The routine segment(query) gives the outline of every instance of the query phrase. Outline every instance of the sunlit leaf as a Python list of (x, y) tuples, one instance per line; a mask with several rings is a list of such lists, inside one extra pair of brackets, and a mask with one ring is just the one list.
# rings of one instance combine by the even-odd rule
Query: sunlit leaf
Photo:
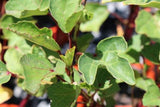
[(110, 74), (115, 78), (119, 80), (121, 80), (131, 85), (134, 85), (135, 83), (134, 73), (129, 63), (126, 59), (119, 57), (118, 53), (119, 54), (125, 52), (126, 48), (127, 50), (127, 45), (124, 39), (124, 38), (116, 36), (114, 37), (107, 38), (103, 40), (98, 43), (96, 53), (97, 53), (97, 57), (94, 57), (94, 56), (90, 54), (86, 54), (86, 53), (82, 55), (79, 59), (79, 63), (78, 64), (80, 72), (82, 72), (84, 76), (86, 82), (91, 85), (92, 84), (94, 83), (96, 77), (97, 71), (98, 73), (97, 69), (99, 65), (103, 65), (106, 66), (107, 69)]
[(50, 0), (50, 9), (51, 13), (54, 18), (58, 23), (59, 27), (61, 28), (63, 32), (67, 33), (71, 31), (76, 24), (80, 18), (82, 14), (83, 6), (81, 4), (81, 0)]

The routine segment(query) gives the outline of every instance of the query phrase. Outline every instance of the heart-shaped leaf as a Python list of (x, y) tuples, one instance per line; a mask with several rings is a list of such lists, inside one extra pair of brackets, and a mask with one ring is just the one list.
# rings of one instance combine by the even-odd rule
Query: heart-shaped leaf
[(116, 36), (108, 38), (107, 38), (103, 40), (98, 43), (96, 53), (97, 53), (97, 57), (93, 57), (93, 55), (87, 54), (83, 54), (79, 59), (78, 65), (79, 67), (80, 72), (82, 72), (87, 83), (91, 85), (94, 83), (97, 72), (97, 69), (99, 65), (103, 65), (106, 66), (107, 69), (110, 74), (115, 78), (119, 80), (122, 80), (127, 83), (131, 85), (133, 85), (135, 84), (135, 80), (134, 73), (129, 63), (126, 59), (119, 57), (118, 53), (119, 54), (125, 52), (126, 48), (127, 50), (127, 45), (124, 39), (124, 38)]

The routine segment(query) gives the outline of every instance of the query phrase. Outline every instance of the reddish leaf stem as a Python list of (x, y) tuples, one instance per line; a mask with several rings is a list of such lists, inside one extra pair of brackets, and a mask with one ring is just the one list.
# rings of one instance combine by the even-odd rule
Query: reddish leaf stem
[(81, 3), (81, 4), (85, 6), (87, 1), (88, 0), (82, 0)]
[(111, 15), (113, 16), (123, 24), (125, 24), (125, 26), (128, 22), (128, 20), (123, 18), (117, 14), (115, 13), (110, 12)]
[(28, 101), (31, 96), (30, 95), (26, 95), (28, 96), (20, 102), (19, 107), (25, 107), (25, 105), (26, 105)]
[(57, 75), (56, 77), (60, 80), (64, 82), (66, 82), (63, 78)]
[[(7, 49), (2, 49), (2, 52), (0, 53), (1, 61), (4, 61), (4, 54), (6, 50)], [(7, 46), (7, 40), (3, 40), (2, 45), (2, 47)]]
[(131, 5), (130, 7), (131, 11), (130, 9), (130, 14), (128, 20), (128, 25), (127, 23), (125, 31), (124, 36), (126, 40), (132, 39), (131, 38), (134, 31), (135, 25), (135, 20), (138, 14), (139, 10), (139, 6)]
[(72, 48), (72, 42), (71, 33), (68, 33), (69, 46), (69, 48)]

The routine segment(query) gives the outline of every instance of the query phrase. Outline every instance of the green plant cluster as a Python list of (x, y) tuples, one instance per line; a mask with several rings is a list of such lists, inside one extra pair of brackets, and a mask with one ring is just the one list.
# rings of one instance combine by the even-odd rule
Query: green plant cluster
[[(76, 35), (79, 30), (83, 32), (98, 31), (103, 22), (106, 20), (109, 14), (106, 7), (97, 3), (87, 3), (84, 5), (81, 4), (81, 0), (9, 0), (5, 7), (6, 11), (6, 15), (3, 16), (0, 21), (0, 27), (3, 31), (3, 35), (2, 38), (8, 40), (8, 45), (9, 49), (4, 54), (5, 65), (1, 60), (0, 65), (0, 84), (4, 84), (10, 80), (12, 74), (17, 75), (17, 85), (30, 94), (38, 97), (47, 92), (48, 96), (51, 101), (51, 107), (68, 107), (75, 106), (77, 98), (80, 94), (85, 92), (89, 97), (88, 105), (93, 101), (92, 93), (96, 92), (106, 102), (108, 107), (112, 107), (114, 103), (112, 101), (113, 96), (119, 89), (118, 83), (124, 82), (129, 85), (135, 86), (145, 91), (143, 98), (143, 104), (146, 106), (153, 106), (160, 105), (160, 91), (155, 82), (142, 76), (132, 69), (130, 63), (139, 63), (139, 57), (142, 56), (148, 59), (157, 65), (160, 64), (160, 12), (158, 11), (153, 15), (143, 10), (140, 11), (135, 22), (136, 23), (135, 28), (137, 35), (133, 36), (128, 45), (124, 38), (120, 36), (114, 36), (106, 38), (100, 41), (96, 47), (96, 56), (89, 53), (85, 53), (85, 51), (89, 45), (93, 37), (89, 35), (78, 36)], [(45, 15), (50, 14), (56, 21), (59, 27), (64, 33), (68, 33), (68, 37), (72, 37), (73, 42), (77, 43), (76, 45), (67, 50), (64, 56), (60, 52), (61, 48), (58, 44), (52, 37), (52, 31), (48, 28), (38, 28), (36, 25), (36, 21), (32, 16)], [(160, 8), (160, 0), (103, 0), (103, 2), (116, 2), (114, 1), (123, 2), (127, 5), (138, 5), (144, 7), (151, 7)], [(81, 52), (83, 55), (77, 56), (76, 52)], [(76, 63), (78, 65), (78, 69), (73, 68)], [(97, 102), (103, 105), (104, 102), (98, 101)], [(151, 40), (156, 43), (151, 44)]]

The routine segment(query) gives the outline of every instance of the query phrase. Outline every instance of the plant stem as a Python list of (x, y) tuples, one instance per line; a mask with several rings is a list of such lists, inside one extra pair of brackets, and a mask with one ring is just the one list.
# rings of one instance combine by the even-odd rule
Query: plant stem
[(26, 105), (28, 101), (31, 96), (28, 94), (27, 97), (20, 102), (19, 107), (25, 107), (25, 105)]
[(87, 93), (83, 90), (81, 90), (82, 95), (87, 99), (88, 102), (90, 98)]
[(63, 78), (57, 75), (55, 76), (60, 80), (64, 82), (66, 82)]
[(131, 99), (132, 107), (134, 107), (134, 87), (135, 86), (131, 87)]
[(116, 18), (118, 21), (119, 19), (119, 22), (125, 25), (129, 22), (128, 21), (127, 19), (123, 19), (122, 17), (115, 13), (110, 12), (110, 14)]
[(85, 6), (87, 1), (88, 0), (82, 0), (81, 3), (81, 4)]
[(134, 31), (135, 25), (135, 20), (138, 14), (139, 10), (139, 6), (131, 5), (130, 7), (131, 11), (130, 9), (130, 14), (128, 19), (128, 23), (125, 30), (124, 36), (126, 40), (132, 39), (131, 38)]
[(69, 48), (72, 48), (72, 42), (71, 33), (68, 33), (69, 46)]

